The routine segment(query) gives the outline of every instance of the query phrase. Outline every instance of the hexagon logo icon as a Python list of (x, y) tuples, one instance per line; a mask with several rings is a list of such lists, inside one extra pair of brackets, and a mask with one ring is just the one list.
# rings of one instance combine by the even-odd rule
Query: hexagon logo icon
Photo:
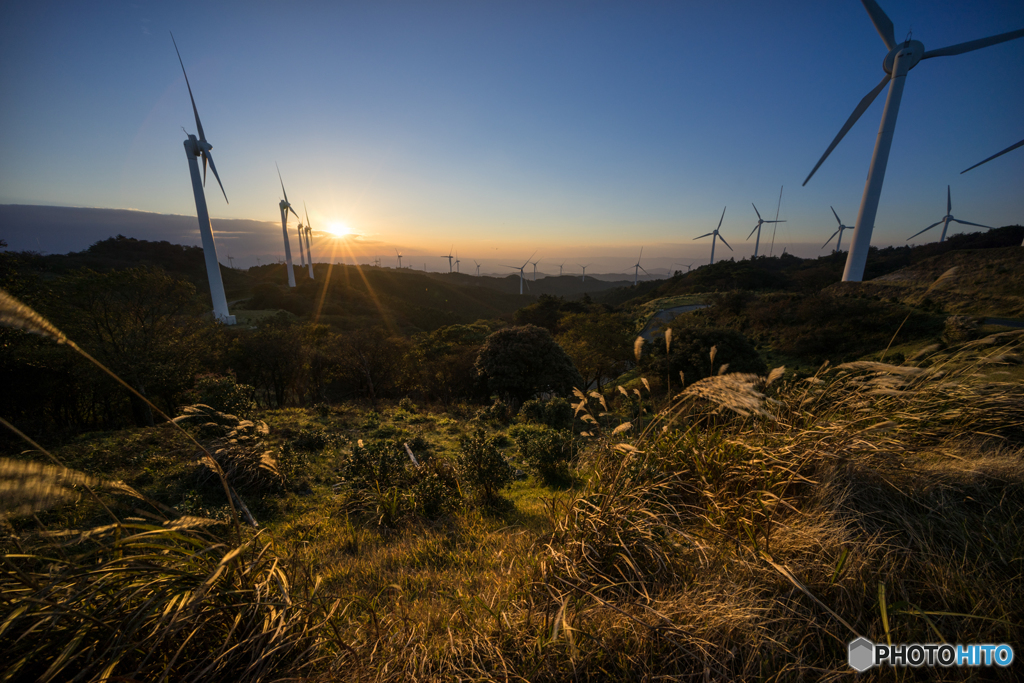
[(848, 644), (848, 660), (849, 666), (858, 672), (862, 672), (870, 668), (874, 665), (874, 644), (864, 637), (860, 637)]

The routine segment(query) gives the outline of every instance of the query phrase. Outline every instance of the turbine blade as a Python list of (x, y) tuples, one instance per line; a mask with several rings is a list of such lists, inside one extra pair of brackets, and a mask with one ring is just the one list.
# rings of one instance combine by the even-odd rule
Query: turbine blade
[(720, 218), (720, 221), (716, 230), (720, 229), (722, 222), (724, 219), (724, 214), (726, 210), (727, 207), (723, 207), (723, 212)]
[(752, 205), (755, 210), (755, 211), (760, 221), (761, 219), (761, 217), (758, 210), (757, 210), (755, 205), (752, 202)]
[(718, 238), (722, 240), (730, 250), (731, 251), (733, 250), (731, 246), (727, 243), (723, 236), (719, 233)]
[(1021, 141), (993, 155), (961, 172), (962, 174), (1007, 153), (1024, 145), (1024, 140)]
[(287, 205), (288, 201), (286, 191), (283, 184), (283, 180), (281, 176), (278, 164), (275, 161), (275, 166), (277, 170), (279, 176), (279, 180), (282, 188), (282, 192), (284, 196), (284, 200)]
[(921, 234), (935, 227), (944, 221), (941, 220), (937, 222), (930, 225), (917, 233), (916, 233), (906, 240), (908, 241)]
[(204, 165), (204, 187), (205, 185), (205, 163), (208, 158), (210, 167), (221, 189), (227, 203), (229, 202), (215, 166), (211, 153), (208, 150), (203, 153)]
[(834, 149), (862, 115), (890, 80), (891, 76), (887, 73), (880, 83), (862, 99), (825, 152), (819, 160), (805, 180), (802, 185), (805, 186), (818, 169)]
[(751, 232), (748, 236), (747, 241), (757, 230), (759, 226), (760, 228), (760, 223), (756, 225), (755, 225)]
[(310, 222), (308, 218), (308, 208), (306, 207), (305, 200), (303, 203), (304, 207), (304, 211), (306, 218), (307, 224), (306, 222), (307, 227), (311, 227)]
[(896, 46), (893, 23), (878, 4), (873, 0), (862, 0), (862, 3), (870, 16), (871, 20), (886, 46), (890, 51)]
[(773, 220), (771, 221), (764, 221), (765, 224), (772, 224), (784, 222), (788, 222), (785, 220)]
[(710, 236), (714, 234), (714, 232), (710, 232), (695, 238), (693, 239), (695, 240), (700, 239), (705, 237)]
[(838, 217), (838, 216), (833, 207), (830, 206), (830, 208), (833, 212), (833, 213), (837, 220), (837, 222), (841, 227), (842, 225), (841, 221)]
[(183, 72), (186, 82), (187, 87), (189, 92), (192, 105), (197, 126), (200, 141), (206, 141), (205, 136), (194, 99), (181, 57), (172, 33), (171, 32), (172, 42), (175, 47)]
[(639, 266), (639, 269), (649, 275), (651, 274), (645, 269), (641, 266)]
[(922, 59), (926, 59), (935, 57), (956, 55), (972, 51), (1018, 38), (1024, 37), (1024, 28), (985, 38), (979, 39), (924, 52)]
[(288, 209), (297, 219), (301, 220), (301, 219), (291, 206), (289, 203), (288, 208)]
[(823, 244), (822, 249), (823, 249), (839, 234), (840, 230), (838, 230)]
[(988, 226), (983, 225), (962, 220), (953, 218), (952, 220), (959, 223), (972, 226), (985, 228), (990, 230), (995, 228)]
[(947, 215), (951, 213), (951, 200), (950, 187), (951, 186), (947, 185)]

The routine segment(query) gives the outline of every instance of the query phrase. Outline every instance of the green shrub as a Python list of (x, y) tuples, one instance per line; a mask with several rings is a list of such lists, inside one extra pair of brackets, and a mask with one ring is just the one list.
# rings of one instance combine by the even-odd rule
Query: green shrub
[(409, 413), (415, 413), (417, 410), (415, 403), (408, 397), (404, 397), (399, 401), (398, 406), (400, 409), (405, 411)]
[(527, 425), (516, 425), (509, 429), (509, 435), (517, 445), (521, 457), (528, 465), (547, 485), (563, 486), (572, 482), (569, 467), (572, 455), (572, 433), (554, 429), (545, 425)]
[(486, 500), (493, 500), (497, 491), (513, 481), (514, 471), (503, 455), (493, 439), (488, 437), (482, 429), (478, 428), (471, 435), (461, 437), (458, 458), (458, 466), (463, 479), (466, 483), (480, 489)]
[(403, 447), (399, 442), (380, 440), (364, 444), (360, 441), (353, 446), (351, 454), (340, 463), (339, 471), (342, 481), (355, 489), (385, 489), (395, 486), (403, 486), (408, 483), (407, 466), (411, 463)]
[(237, 383), (233, 377), (225, 376), (208, 375), (198, 378), (195, 388), (197, 399), (194, 403), (207, 405), (219, 411), (247, 419), (251, 418), (257, 410), (257, 405), (255, 399), (255, 389), (250, 385)]
[(418, 478), (413, 488), (415, 512), (426, 518), (433, 520), (452, 514), (462, 506), (462, 493), (456, 469), (450, 462), (444, 459), (435, 459), (422, 464), (417, 470)]
[(302, 429), (295, 438), (291, 440), (290, 444), (293, 449), (302, 451), (317, 452), (322, 450), (331, 444), (334, 438), (321, 428), (311, 428), (307, 429)]
[(555, 397), (548, 400), (532, 399), (524, 403), (520, 411), (520, 416), (527, 422), (543, 424), (556, 429), (572, 429), (574, 413), (570, 402), (564, 398)]

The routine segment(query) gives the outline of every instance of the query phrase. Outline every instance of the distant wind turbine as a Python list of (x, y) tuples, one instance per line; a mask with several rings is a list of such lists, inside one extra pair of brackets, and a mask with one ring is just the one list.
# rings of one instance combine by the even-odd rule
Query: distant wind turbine
[(640, 265), (640, 261), (642, 257), (642, 253), (643, 247), (641, 247), (640, 253), (638, 257), (638, 260), (634, 267), (635, 268), (634, 281), (634, 286), (638, 285), (638, 271), (643, 270), (646, 274), (651, 275)]
[(229, 260), (230, 266), (233, 270), (233, 258), (231, 255), (227, 255), (227, 259)]
[(722, 239), (723, 243), (732, 251), (733, 251), (731, 247), (724, 238), (720, 234), (720, 229), (726, 208), (725, 206), (717, 228), (713, 231), (693, 239), (696, 240), (709, 236), (713, 236), (710, 265), (711, 263), (713, 266), (714, 260), (715, 244), (717, 239)]
[(439, 257), (448, 259), (449, 265), (449, 273), (453, 272), (452, 265), (453, 258), (452, 253), (452, 249), (450, 249), (450, 251), (448, 255), (447, 256), (443, 255)]
[(755, 205), (752, 204), (758, 217), (758, 221), (748, 238), (753, 235), (756, 230), (757, 236), (755, 247), (754, 258), (758, 257), (760, 235), (762, 224), (774, 224), (783, 222), (787, 222), (784, 220), (773, 220), (769, 221), (762, 219)]
[(533, 280), (536, 281), (537, 271), (537, 266), (542, 259), (538, 259), (538, 261), (532, 262), (534, 261), (529, 262), (533, 264)]
[[(203, 248), (215, 318), (224, 324), (235, 325), (235, 317), (229, 314), (215, 242), (204, 192), (206, 169), (208, 162), (227, 202), (226, 193), (220, 180), (211, 154), (212, 146), (206, 139), (179, 51), (171, 33), (172, 38), (185, 78), (197, 126), (198, 137), (188, 133), (184, 145), (189, 165), (197, 212), (197, 216)], [(203, 159), (203, 178), (199, 178), (198, 157)]]
[(837, 230), (826, 242), (822, 247), (823, 250), (831, 241), (834, 238), (838, 235), (838, 238), (835, 251), (838, 252), (841, 250), (841, 240), (843, 231), (847, 229), (853, 229), (853, 226), (845, 226), (839, 218), (833, 207), (829, 206), (837, 220), (839, 226)]
[(585, 274), (586, 268), (594, 264), (590, 264), (584, 265), (578, 264), (582, 269), (583, 273), (582, 278), (582, 282), (585, 282)]
[(305, 230), (304, 226), (300, 221), (297, 227), (297, 231), (300, 250), (300, 268), (304, 268), (306, 266), (304, 246), (304, 240)]
[(459, 273), (460, 271), (459, 265), (460, 263), (457, 252), (456, 251), (456, 255), (454, 263), (455, 265), (456, 273)]
[(308, 270), (310, 279), (315, 279), (314, 277), (312, 253), (311, 249), (312, 237), (312, 230), (310, 221), (308, 215), (308, 211), (304, 201), (304, 211), (306, 218), (305, 232), (306, 242), (306, 247), (308, 259)]
[(989, 226), (968, 222), (954, 218), (951, 213), (951, 199), (950, 188), (947, 184), (947, 215), (938, 221), (930, 225), (909, 238), (907, 241), (935, 227), (941, 223), (943, 227), (939, 242), (944, 242), (950, 222), (956, 222), (961, 224), (990, 229), (994, 229)]
[(911, 40), (909, 33), (906, 40), (900, 43), (896, 41), (892, 22), (875, 0), (861, 0), (889, 52), (883, 61), (884, 76), (880, 83), (862, 99), (806, 179), (804, 186), (837, 145), (887, 85), (889, 89), (857, 219), (842, 281), (862, 281), (889, 154), (906, 78), (910, 70), (924, 59), (962, 54), (1024, 36), (1024, 28), (1009, 32), (933, 50), (926, 51), (921, 41)]
[(288, 202), (286, 191), (284, 187), (279, 168), (276, 164), (284, 198), (279, 202), (279, 206), (281, 213), (285, 252), (285, 256), (289, 287), (295, 288), (296, 284), (294, 274), (290, 247), (290, 243), (287, 231), (288, 212), (290, 211), (296, 218), (300, 218)]
[(480, 266), (482, 265), (474, 260), (474, 263), (476, 267), (476, 274), (478, 278), (480, 275)]
[(680, 266), (686, 266), (687, 270), (687, 274), (690, 270), (692, 266), (692, 262), (690, 263), (677, 263), (673, 265)]
[(401, 269), (402, 267), (402, 255), (397, 248), (395, 249), (398, 260), (398, 268)]
[(559, 264), (559, 276), (560, 278), (563, 274), (563, 267), (565, 263), (566, 262), (561, 262), (563, 263)]
[[(523, 293), (523, 285), (525, 281), (524, 271), (525, 267), (532, 262), (528, 259), (522, 266), (517, 266), (505, 265), (502, 267), (508, 267), (519, 271), (520, 277), (520, 295), (524, 294)], [(535, 253), (530, 256), (531, 259), (535, 254)], [(529, 286), (527, 282), (527, 289)]]
[(1024, 145), (1024, 139), (1019, 142), (1014, 144), (1003, 150), (968, 168), (961, 172), (962, 174), (1005, 154)]

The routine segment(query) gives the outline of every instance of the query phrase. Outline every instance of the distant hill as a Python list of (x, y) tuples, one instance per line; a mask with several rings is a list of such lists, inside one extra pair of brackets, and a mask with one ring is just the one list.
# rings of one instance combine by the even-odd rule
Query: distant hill
[[(817, 292), (840, 282), (847, 255), (842, 251), (815, 259), (803, 259), (790, 255), (752, 259), (720, 261), (656, 283), (640, 283), (631, 298), (623, 298), (630, 291), (602, 293), (600, 300), (609, 303), (640, 305), (651, 300), (688, 294), (732, 291), (736, 290), (761, 291)], [(984, 232), (955, 235), (943, 242), (910, 247), (871, 248), (865, 274), (865, 284), (905, 268), (935, 261), (944, 255), (971, 250), (984, 250), (1020, 247), (1024, 234), (1024, 227), (1017, 225)]]

